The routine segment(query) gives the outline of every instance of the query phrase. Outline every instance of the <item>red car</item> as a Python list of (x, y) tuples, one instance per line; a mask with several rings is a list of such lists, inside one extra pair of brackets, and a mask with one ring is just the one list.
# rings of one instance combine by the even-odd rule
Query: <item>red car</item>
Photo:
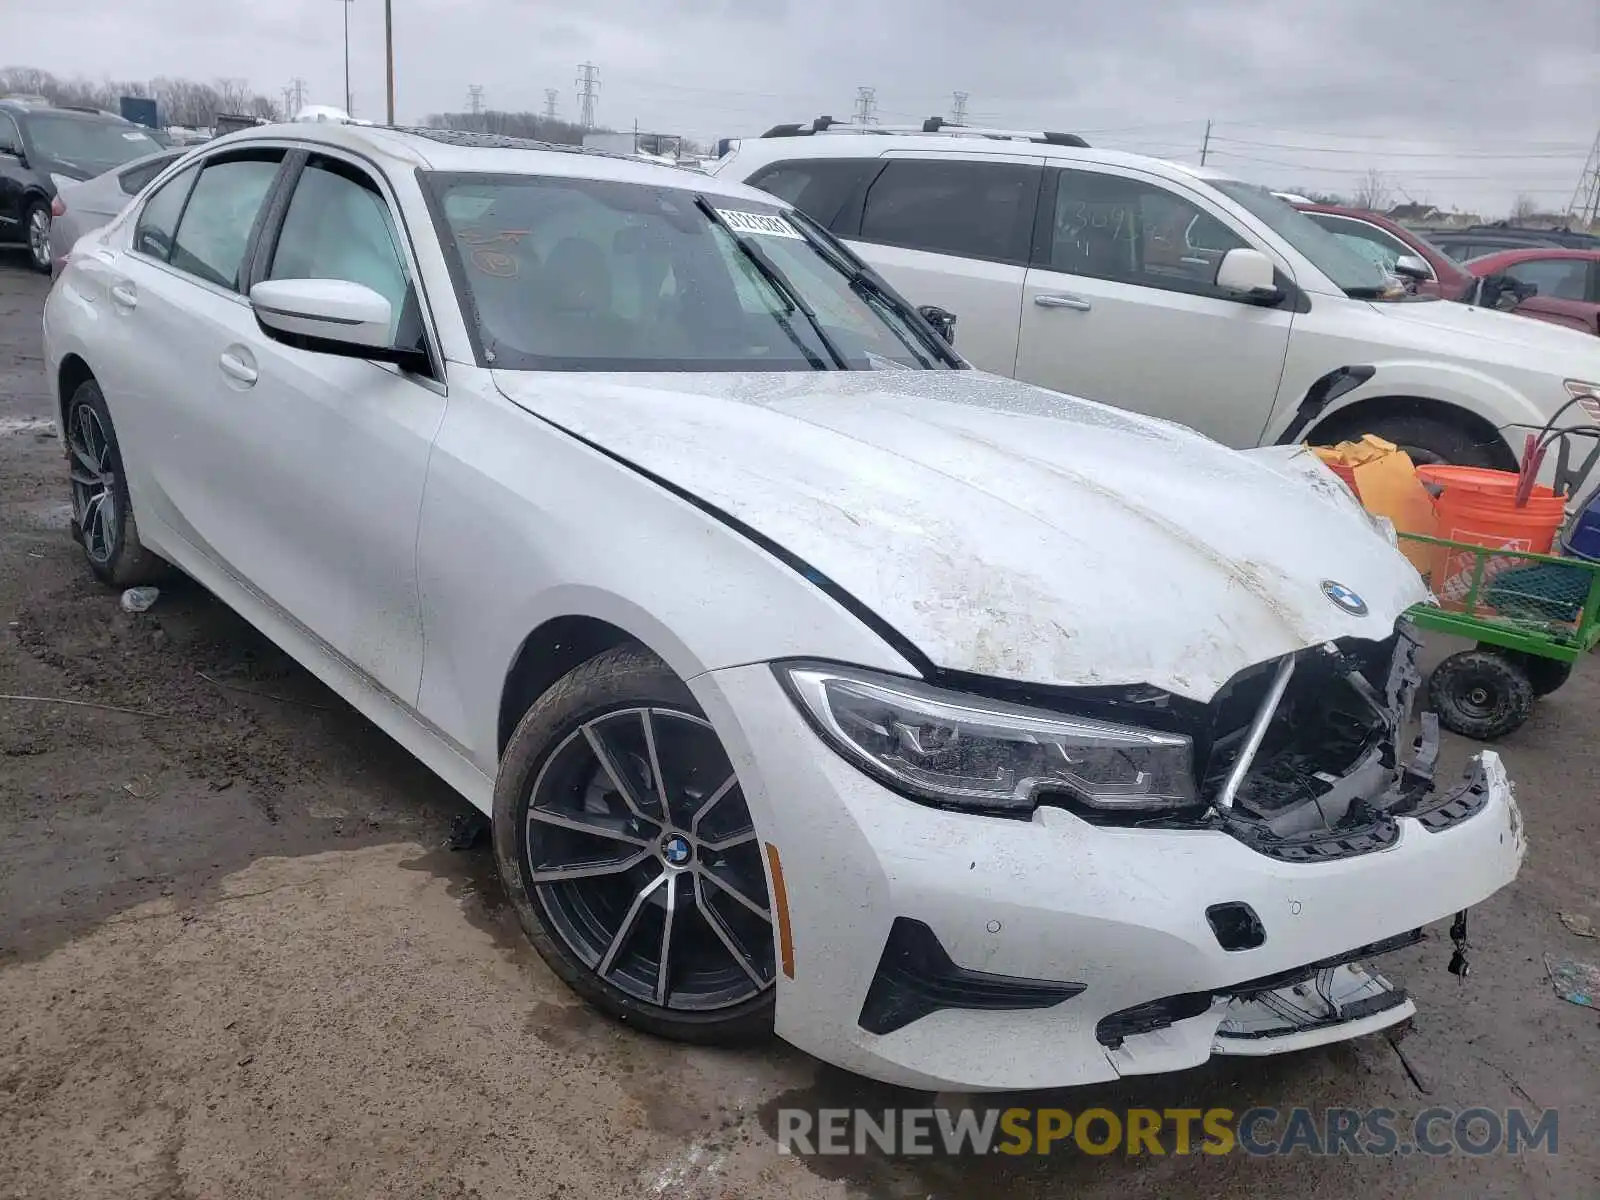
[(1535, 246), (1501, 251), (1472, 259), (1463, 266), (1476, 277), (1485, 280), (1502, 276), (1523, 288), (1534, 287), (1534, 294), (1516, 306), (1516, 313), (1600, 335), (1600, 251)]
[(1355, 244), (1351, 247), (1395, 274), (1395, 262), (1402, 256), (1412, 256), (1422, 260), (1428, 268), (1428, 276), (1417, 281), (1416, 292), (1452, 300), (1462, 300), (1476, 287), (1476, 277), (1463, 266), (1417, 233), (1380, 214), (1349, 207), (1296, 202), (1294, 206), (1328, 231)]

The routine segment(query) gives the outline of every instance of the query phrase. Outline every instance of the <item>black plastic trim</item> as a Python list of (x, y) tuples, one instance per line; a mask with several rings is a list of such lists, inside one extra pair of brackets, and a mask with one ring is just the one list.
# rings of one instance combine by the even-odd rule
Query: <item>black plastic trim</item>
[(1454, 827), (1475, 816), (1486, 807), (1488, 800), (1488, 786), (1480, 770), (1453, 792), (1446, 795), (1440, 803), (1424, 811), (1411, 814), (1430, 833), (1439, 833)]
[(1085, 991), (1085, 984), (1037, 980), (984, 973), (956, 966), (928, 924), (909, 918), (897, 917), (890, 931), (880, 962), (858, 1019), (861, 1028), (876, 1035), (889, 1034), (939, 1010), (1017, 1011), (1050, 1008)]

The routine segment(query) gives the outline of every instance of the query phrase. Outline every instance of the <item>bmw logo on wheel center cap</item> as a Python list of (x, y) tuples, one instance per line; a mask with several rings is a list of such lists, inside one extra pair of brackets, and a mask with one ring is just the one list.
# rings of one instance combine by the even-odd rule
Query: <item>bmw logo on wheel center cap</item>
[(662, 856), (669, 865), (679, 867), (686, 865), (692, 857), (692, 849), (688, 840), (680, 835), (673, 835), (664, 840), (661, 847)]
[(1370, 610), (1360, 595), (1342, 583), (1330, 580), (1324, 580), (1321, 585), (1322, 592), (1335, 606), (1355, 616), (1366, 616)]

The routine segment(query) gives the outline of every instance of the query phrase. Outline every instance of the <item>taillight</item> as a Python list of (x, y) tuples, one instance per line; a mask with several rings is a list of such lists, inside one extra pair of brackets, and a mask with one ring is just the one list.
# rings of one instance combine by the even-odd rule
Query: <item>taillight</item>
[(63, 200), (59, 194), (53, 200), (51, 206), (51, 213), (53, 218), (58, 218), (64, 215), (66, 211), (66, 207)]

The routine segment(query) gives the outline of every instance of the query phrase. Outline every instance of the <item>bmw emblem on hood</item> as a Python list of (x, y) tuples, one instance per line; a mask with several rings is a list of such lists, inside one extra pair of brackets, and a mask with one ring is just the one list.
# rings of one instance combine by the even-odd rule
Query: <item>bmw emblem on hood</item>
[(1360, 595), (1347, 586), (1333, 580), (1324, 580), (1321, 585), (1322, 592), (1334, 605), (1346, 612), (1356, 616), (1366, 616), (1370, 610)]

